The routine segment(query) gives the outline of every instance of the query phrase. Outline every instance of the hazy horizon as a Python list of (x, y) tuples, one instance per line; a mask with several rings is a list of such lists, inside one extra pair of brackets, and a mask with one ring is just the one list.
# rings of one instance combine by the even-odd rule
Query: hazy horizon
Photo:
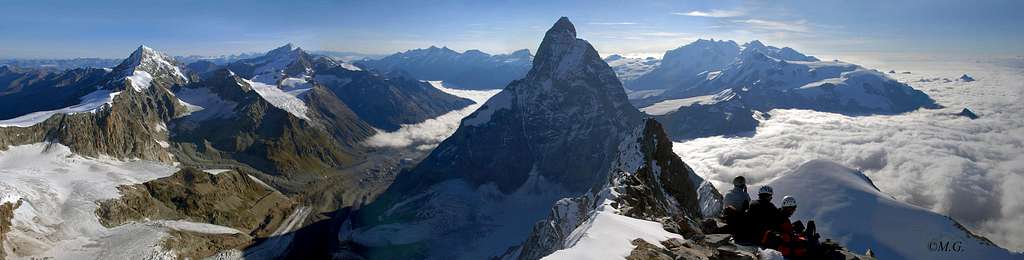
[(325, 1), (294, 3), (256, 2), (218, 2), (190, 1), (140, 4), (118, 1), (79, 2), (55, 4), (45, 1), (6, 3), (7, 15), (0, 18), (0, 58), (123, 58), (139, 45), (146, 45), (169, 54), (210, 56), (264, 52), (289, 42), (308, 50), (343, 51), (379, 55), (432, 46), (445, 46), (460, 52), (475, 48), (494, 55), (525, 48), (534, 52), (544, 30), (559, 17), (566, 16), (574, 21), (581, 37), (591, 42), (602, 55), (619, 54), (632, 57), (659, 57), (666, 51), (699, 39), (735, 40), (740, 44), (756, 39), (775, 46), (786, 46), (826, 59), (857, 57), (879, 58), (895, 55), (924, 58), (940, 55), (948, 57), (1019, 57), (1024, 55), (1024, 47), (1015, 43), (1024, 40), (1024, 19), (1015, 13), (1024, 3), (1013, 1), (988, 1), (976, 3), (962, 3), (955, 1), (912, 1), (897, 3), (876, 1), (851, 3), (807, 1), (772, 3), (752, 1), (697, 2), (648, 1), (640, 3), (613, 1), (587, 2), (478, 2), (444, 1), (437, 3), (406, 1), (383, 3), (359, 3), (347, 1)]

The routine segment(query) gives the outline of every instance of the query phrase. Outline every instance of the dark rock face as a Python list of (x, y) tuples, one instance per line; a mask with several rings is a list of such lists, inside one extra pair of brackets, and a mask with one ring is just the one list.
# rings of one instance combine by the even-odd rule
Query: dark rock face
[(540, 221), (535, 225), (531, 234), (517, 250), (512, 250), (506, 257), (517, 254), (516, 259), (537, 259), (564, 248), (570, 233), (594, 214), (599, 202), (607, 199), (613, 201), (610, 206), (616, 209), (620, 215), (662, 223), (666, 230), (689, 237), (702, 234), (698, 224), (702, 218), (702, 202), (707, 201), (721, 201), (721, 195), (716, 191), (707, 192), (699, 190), (704, 181), (691, 170), (672, 150), (672, 143), (659, 122), (653, 119), (646, 119), (631, 135), (622, 141), (614, 169), (602, 190), (595, 190), (581, 197), (563, 199), (557, 202), (546, 219)]
[(421, 122), (427, 119), (436, 117), (448, 112), (463, 108), (473, 103), (471, 100), (457, 97), (443, 92), (426, 83), (395, 72), (388, 75), (380, 75), (366, 71), (354, 71), (326, 61), (319, 61), (317, 68), (316, 79), (325, 86), (353, 110), (360, 117), (375, 127), (388, 131), (393, 131), (399, 129), (401, 124), (412, 124)]
[[(684, 232), (679, 232), (691, 225), (697, 223), (702, 216), (699, 206), (698, 189), (700, 182), (695, 183), (694, 179), (701, 179), (672, 151), (672, 143), (661, 124), (652, 119), (647, 119), (644, 124), (642, 136), (635, 140), (640, 146), (645, 163), (631, 174), (615, 174), (612, 178), (619, 178), (618, 183), (623, 186), (616, 190), (621, 194), (616, 200), (620, 205), (620, 214), (630, 217), (661, 222), (670, 222), (678, 229), (676, 233), (688, 235)], [(666, 217), (672, 221), (666, 221)]]
[(430, 48), (411, 50), (391, 55), (378, 60), (368, 60), (358, 63), (363, 66), (386, 73), (397, 71), (405, 71), (411, 74), (414, 78), (424, 80), (442, 80), (455, 87), (469, 89), (493, 89), (502, 88), (514, 80), (522, 78), (530, 68), (531, 56), (528, 50), (521, 50), (508, 54), (492, 55), (476, 50), (469, 50), (461, 54), (445, 47), (439, 48), (432, 46)]

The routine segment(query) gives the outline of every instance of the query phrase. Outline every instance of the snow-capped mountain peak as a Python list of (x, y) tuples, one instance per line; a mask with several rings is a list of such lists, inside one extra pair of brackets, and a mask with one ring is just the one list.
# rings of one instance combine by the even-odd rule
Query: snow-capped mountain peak
[(288, 43), (284, 45), (267, 52), (267, 56), (275, 56), (293, 54), (297, 52), (297, 51), (301, 51), (301, 48), (295, 47), (292, 43)]
[(188, 79), (181, 71), (176, 60), (165, 54), (158, 52), (147, 46), (141, 45), (125, 60), (113, 69), (115, 75), (120, 78), (129, 80), (134, 90), (139, 91), (150, 87), (155, 81), (159, 84), (167, 87), (171, 85), (187, 83)]

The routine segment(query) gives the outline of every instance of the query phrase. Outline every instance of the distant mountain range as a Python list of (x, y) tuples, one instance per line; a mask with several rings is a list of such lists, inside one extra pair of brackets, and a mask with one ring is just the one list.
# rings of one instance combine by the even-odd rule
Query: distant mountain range
[[(638, 65), (634, 63), (615, 63), (625, 86), (632, 89), (631, 102), (646, 113), (659, 119), (673, 138), (684, 139), (717, 135), (741, 134), (754, 131), (760, 120), (766, 119), (766, 112), (778, 108), (795, 108), (854, 115), (883, 114), (897, 114), (921, 108), (941, 108), (925, 93), (892, 79), (888, 75), (853, 64), (837, 61), (822, 61), (787, 47), (778, 48), (755, 41), (740, 45), (732, 41), (699, 40), (667, 52), (659, 63), (648, 61), (654, 65)], [(636, 71), (648, 71), (638, 76)]]
[(478, 50), (468, 50), (462, 53), (443, 47), (432, 46), (425, 49), (417, 49), (396, 53), (377, 60), (365, 60), (356, 63), (360, 66), (385, 72), (403, 71), (420, 80), (441, 80), (454, 87), (465, 89), (498, 89), (503, 88), (513, 80), (521, 78), (529, 71), (533, 56), (525, 49), (506, 54), (491, 55)]

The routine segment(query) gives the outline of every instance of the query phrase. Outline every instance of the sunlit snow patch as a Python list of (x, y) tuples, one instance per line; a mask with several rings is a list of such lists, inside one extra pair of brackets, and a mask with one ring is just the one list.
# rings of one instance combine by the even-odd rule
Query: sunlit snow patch
[(85, 112), (94, 112), (106, 105), (112, 103), (114, 97), (121, 92), (112, 92), (108, 90), (97, 90), (86, 95), (80, 98), (81, 102), (75, 105), (55, 110), (34, 112), (14, 118), (5, 120), (0, 120), (0, 127), (28, 127), (42, 122), (56, 114), (71, 114)]
[(641, 108), (641, 111), (649, 115), (662, 115), (674, 112), (683, 107), (691, 106), (695, 104), (707, 104), (713, 100), (714, 95), (706, 95), (704, 96), (700, 96), (688, 98), (667, 100), (659, 102), (647, 107)]
[(250, 84), (257, 93), (270, 103), (276, 107), (284, 110), (292, 114), (297, 117), (307, 120), (310, 120), (306, 115), (308, 108), (302, 100), (298, 98), (298, 93), (292, 94), (285, 92), (278, 88), (278, 87), (251, 80), (244, 80)]

